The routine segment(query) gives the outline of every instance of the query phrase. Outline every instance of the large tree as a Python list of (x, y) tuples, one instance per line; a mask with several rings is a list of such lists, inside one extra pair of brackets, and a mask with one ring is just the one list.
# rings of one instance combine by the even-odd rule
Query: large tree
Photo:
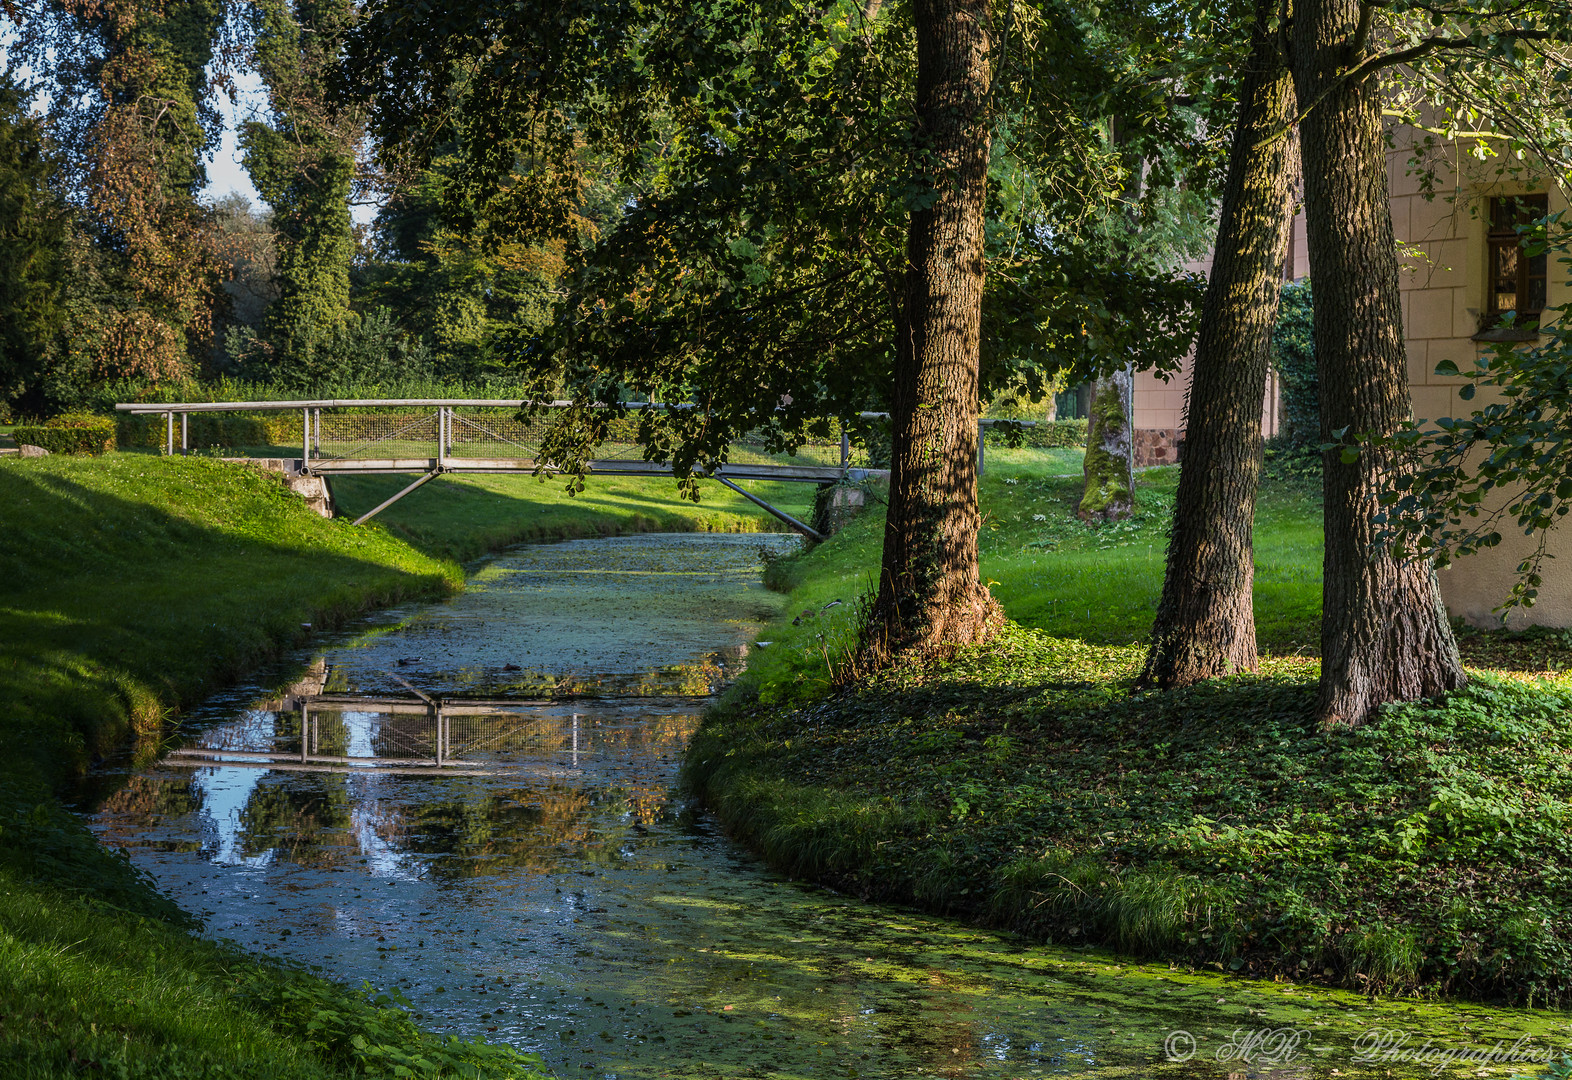
[[(735, 6), (749, 16), (733, 34), (740, 52), (702, 82), (686, 63), (670, 112), (682, 124), (658, 173), (608, 239), (590, 252), (564, 350), (578, 398), (614, 400), (622, 386), (699, 406), (669, 416), (643, 412), (646, 443), (690, 476), (724, 465), (727, 440), (750, 427), (767, 429), (788, 450), (812, 425), (872, 407), (892, 414), (891, 490), (880, 582), (862, 642), (869, 660), (943, 651), (984, 637), (997, 615), (977, 576), (977, 398), (1019, 386), (1031, 396), (1066, 366), (1083, 373), (1129, 361), (1172, 365), (1186, 344), (1189, 289), (1153, 258), (1110, 260), (1113, 238), (1138, 218), (1120, 199), (1133, 167), (1152, 166), (1160, 193), (1174, 190), (1172, 163), (1111, 146), (1104, 109), (1109, 99), (1128, 107), (1135, 139), (1148, 149), (1183, 125), (1107, 65), (1120, 51), (1111, 32), (1056, 4), (1016, 10), (1017, 24), (981, 3), (913, 7), (910, 20), (871, 5), (837, 21), (793, 4)], [(561, 462), (594, 437), (597, 420), (586, 413), (551, 452)]]
[(1411, 417), (1397, 259), (1388, 191), (1382, 72), (1420, 63), (1438, 53), (1467, 52), (1467, 67), (1491, 62), (1493, 54), (1512, 55), (1528, 41), (1567, 40), (1572, 15), (1563, 4), (1493, 0), (1427, 9), (1415, 24), (1405, 12), (1383, 25), (1381, 7), (1353, 0), (1298, 0), (1289, 37), (1294, 83), (1305, 112), (1301, 132), (1311, 276), (1316, 288), (1314, 323), (1325, 457), (1322, 667), (1317, 709), (1324, 724), (1362, 724), (1381, 703), (1436, 695), (1460, 686), (1466, 680), (1430, 559), (1406, 559), (1384, 541), (1382, 498), (1409, 483), (1411, 467), (1383, 441)]
[(65, 319), (62, 292), (66, 244), (66, 216), (49, 186), (54, 167), (41, 124), (26, 112), (23, 89), (12, 80), (10, 71), (0, 70), (0, 413), (15, 407), (38, 409), (38, 385), (47, 355), (56, 347), (55, 339)]
[(981, 321), (984, 286), (984, 225), (991, 128), (991, 38), (986, 0), (917, 0), (913, 9), (917, 49), (913, 173), (920, 185), (912, 198), (903, 299), (896, 322), (891, 483), (878, 593), (864, 635), (876, 658), (893, 653), (923, 653), (981, 641), (1003, 620), (1001, 610), (978, 578), (976, 464)]
[[(1293, 75), (1300, 100), (1311, 106), (1301, 125), (1311, 276), (1316, 288), (1314, 327), (1324, 440), (1335, 444), (1349, 431), (1388, 435), (1411, 416), (1395, 239), (1390, 209), (1380, 82), (1377, 71), (1359, 72), (1371, 12), (1356, 0), (1298, 0), (1292, 32)], [(1433, 696), (1459, 687), (1466, 679), (1431, 562), (1404, 560), (1377, 544), (1379, 498), (1397, 482), (1400, 463), (1390, 452), (1372, 450), (1349, 460), (1334, 447), (1325, 454), (1322, 667), (1317, 712), (1325, 724), (1360, 724), (1383, 702)]]
[(81, 213), (103, 267), (105, 291), (73, 316), (72, 343), (98, 378), (129, 377), (152, 381), (189, 375), (211, 339), (215, 307), (222, 303), (223, 261), (211, 213), (197, 201), (206, 180), (205, 155), (216, 146), (220, 127), (210, 73), (224, 10), (219, 0), (86, 0), (35, 0), (17, 5), (12, 43), (15, 57), (36, 72), (47, 73), (48, 121), (63, 162), (62, 188)]
[[(1152, 82), (1125, 61), (1162, 35), (1145, 16), (1099, 16), (1077, 5), (962, 2), (913, 6), (724, 0), (705, 5), (651, 3), (598, 30), (611, 6), (577, 5), (557, 17), (545, 39), (531, 19), (493, 17), (489, 3), (465, 4), (436, 20), (418, 4), (371, 6), (363, 67), (383, 85), (376, 112), (448, 123), (460, 88), (470, 125), (491, 125), (511, 167), (526, 162), (535, 176), (564, 175), (568, 152), (584, 144), (620, 149), (629, 189), (623, 210), (577, 260), (551, 349), (521, 348), (521, 363), (573, 397), (542, 453), (568, 470), (582, 465), (611, 418), (598, 404), (640, 399), (682, 403), (685, 408), (638, 413), (649, 457), (672, 462), (687, 494), (725, 461), (730, 439), (755, 429), (784, 451), (869, 407), (892, 412), (895, 445), (887, 554), (865, 644), (873, 655), (940, 651), (985, 635), (994, 609), (977, 579), (975, 475), (977, 397), (1015, 386), (1033, 395), (1071, 362), (1087, 373), (1104, 354), (1174, 365), (1184, 349), (1192, 286), (1107, 257), (1109, 222), (1124, 222), (1125, 156), (1109, 145), (1107, 117), (1117, 111), (1135, 134), (1154, 192), (1178, 188), (1175, 165), (1198, 129), (1175, 116), (1168, 85), (1206, 74), (1180, 73), (1154, 93)], [(478, 184), (488, 199), (507, 185), (496, 170)], [(469, 177), (483, 176), (484, 160), (465, 165)]]
[(1251, 48), (1237, 75), (1238, 110), (1186, 410), (1186, 436), (1162, 593), (1142, 681), (1169, 688), (1257, 667), (1257, 650), (1252, 606), (1254, 509), (1259, 481), (1261, 445), (1260, 412), (1291, 220), (1292, 186), (1297, 178), (1297, 140), (1291, 125), (1297, 106), (1278, 26), (1276, 0), (1260, 0), (1251, 20)]
[(243, 123), (240, 138), (247, 168), (260, 194), (270, 204), (276, 237), (277, 297), (268, 308), (265, 328), (278, 365), (307, 363), (315, 346), (343, 328), (350, 317), (350, 269), (356, 251), (349, 208), (357, 142), (363, 132), (359, 109), (330, 99), (327, 82), (354, 14), (350, 0), (261, 0), (253, 6), (255, 63), (268, 91), (269, 120)]
[[(1393, 453), (1389, 437), (1409, 416), (1404, 335), (1397, 289), (1397, 259), (1389, 205), (1384, 113), (1439, 118), (1436, 135), (1453, 138), (1503, 84), (1488, 72), (1520, 69), (1531, 45), (1568, 39), (1572, 11), (1548, 0), (1462, 0), (1417, 8), (1346, 0), (1302, 0), (1274, 17), (1298, 98), (1312, 278), (1317, 281), (1314, 317), (1323, 442), (1333, 447), (1326, 455), (1322, 670), (1318, 712), (1326, 724), (1359, 724), (1384, 702), (1433, 695), (1460, 685), (1464, 677), (1430, 562), (1405, 557), (1392, 547), (1384, 502), (1411, 485), (1411, 466)], [(1198, 514), (1218, 493), (1203, 465), (1192, 465), (1179, 499), (1172, 562), (1146, 677), (1170, 686), (1231, 670), (1245, 658), (1243, 643), (1254, 638), (1248, 603), (1240, 591), (1250, 580), (1249, 513)], [(1192, 396), (1186, 451), (1241, 438), (1255, 414), (1202, 409)], [(1267, 214), (1257, 228), (1259, 239), (1271, 240), (1281, 222)], [(1254, 486), (1235, 472), (1230, 499), (1253, 494)], [(1509, 87), (1504, 96), (1522, 107), (1520, 88)], [(1263, 295), (1260, 311), (1275, 309), (1275, 295)], [(1205, 371), (1197, 371), (1197, 394), (1203, 390)], [(1416, 96), (1439, 108), (1415, 107)]]

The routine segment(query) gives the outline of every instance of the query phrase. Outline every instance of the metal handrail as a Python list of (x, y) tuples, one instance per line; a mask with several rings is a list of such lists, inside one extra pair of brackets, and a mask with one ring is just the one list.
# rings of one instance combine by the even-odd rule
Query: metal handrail
[[(240, 411), (285, 411), (312, 408), (387, 407), (412, 406), (521, 408), (527, 406), (561, 408), (571, 406), (571, 401), (539, 402), (515, 399), (311, 399), (294, 401), (121, 403), (115, 405), (116, 411), (134, 414)], [(626, 408), (649, 408), (649, 403), (629, 403)]]
[[(115, 405), (117, 411), (133, 414), (149, 414), (236, 411), (284, 411), (311, 408), (363, 408), (412, 406), (433, 407), (520, 408), (526, 407), (567, 408), (575, 404), (569, 400), (540, 401), (513, 399), (310, 399), (293, 401), (121, 403)], [(690, 403), (626, 402), (600, 406), (606, 408), (639, 409), (688, 409), (697, 407)], [(987, 426), (1005, 424), (1033, 427), (1048, 421), (980, 418), (979, 423)], [(864, 412), (857, 414), (861, 419), (889, 419), (889, 412)]]

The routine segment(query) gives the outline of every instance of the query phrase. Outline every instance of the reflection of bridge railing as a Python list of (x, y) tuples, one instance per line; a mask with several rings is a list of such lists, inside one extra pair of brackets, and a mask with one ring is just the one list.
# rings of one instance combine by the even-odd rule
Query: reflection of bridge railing
[[(571, 768), (577, 768), (581, 754), (579, 713), (561, 714), (562, 703), (549, 700), (530, 701), (513, 698), (493, 700), (432, 698), (415, 691), (413, 696), (318, 693), (290, 696), (264, 704), (264, 709), (275, 714), (299, 714), (299, 730), (268, 732), (260, 741), (274, 743), (274, 749), (259, 749), (256, 733), (242, 733), (242, 746), (188, 746), (170, 751), (169, 758), (187, 765), (235, 766), (293, 771), (359, 771), (400, 774), (482, 775), (518, 767), (494, 758), (527, 743), (558, 743)], [(321, 720), (328, 716), (330, 729), (343, 728), (330, 722), (346, 713), (370, 714), (386, 718), (368, 733), (372, 753), (352, 754), (335, 744), (343, 741), (341, 729), (328, 732), (326, 753)], [(472, 756), (490, 754), (494, 760), (474, 760)]]

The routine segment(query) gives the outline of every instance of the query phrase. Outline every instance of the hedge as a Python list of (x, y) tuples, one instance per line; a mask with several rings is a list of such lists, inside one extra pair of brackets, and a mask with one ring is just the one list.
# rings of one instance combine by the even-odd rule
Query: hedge
[[(193, 448), (225, 447), (298, 446), (301, 436), (302, 420), (297, 412), (253, 414), (191, 413), (188, 420), (188, 445)], [(164, 446), (167, 433), (165, 417), (161, 414), (118, 416), (117, 425), (120, 445), (128, 447), (159, 448)], [(178, 416), (176, 438), (179, 446)]]
[(1313, 336), (1313, 299), (1310, 280), (1287, 283), (1282, 290), (1278, 320), (1271, 337), (1273, 363), (1280, 376), (1283, 413), (1281, 427), (1275, 440), (1282, 448), (1294, 450), (1318, 449), (1321, 442), (1318, 379)]
[(1088, 423), (1087, 419), (1067, 419), (1038, 423), (1031, 427), (1019, 426), (1001, 421), (993, 424), (986, 428), (985, 440), (987, 444), (1010, 447), (1028, 447), (1041, 449), (1062, 448), (1083, 449), (1087, 439)]
[(37, 446), (51, 453), (98, 455), (116, 449), (116, 425), (112, 419), (88, 414), (64, 414), (53, 418), (41, 425), (19, 425), (13, 428), (12, 437), (18, 445)]

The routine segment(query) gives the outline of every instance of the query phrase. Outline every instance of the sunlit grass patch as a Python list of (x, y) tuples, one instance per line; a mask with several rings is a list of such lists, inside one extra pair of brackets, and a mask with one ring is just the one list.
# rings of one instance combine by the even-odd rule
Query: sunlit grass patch
[[(729, 532), (784, 531), (787, 527), (737, 494), (714, 482), (702, 484), (699, 504), (681, 499), (674, 479), (591, 475), (583, 493), (568, 495), (563, 477), (498, 474), (445, 477), (424, 487), (381, 513), (376, 520), (390, 533), (429, 553), (465, 561), (514, 543), (642, 532)], [(340, 476), (331, 481), (340, 513), (354, 517), (371, 509), (406, 485), (410, 478), (398, 476)], [(748, 481), (741, 486), (802, 521), (812, 517), (814, 484)]]

